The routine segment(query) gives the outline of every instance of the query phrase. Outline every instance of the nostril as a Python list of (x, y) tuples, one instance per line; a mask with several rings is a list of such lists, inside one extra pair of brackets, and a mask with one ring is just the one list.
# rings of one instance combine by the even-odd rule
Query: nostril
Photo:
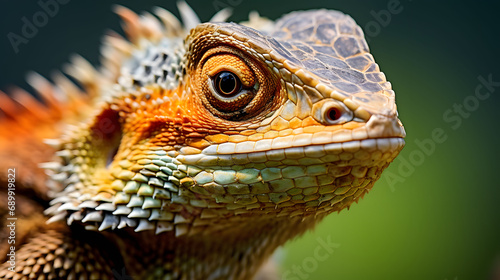
[(325, 99), (314, 103), (312, 110), (314, 119), (319, 122), (325, 125), (335, 125), (344, 123), (353, 120), (353, 113), (343, 102), (333, 99)]
[(332, 107), (333, 108), (329, 108), (326, 112), (326, 116), (325, 117), (329, 119), (331, 121), (336, 121), (341, 118), (341, 112), (338, 108)]

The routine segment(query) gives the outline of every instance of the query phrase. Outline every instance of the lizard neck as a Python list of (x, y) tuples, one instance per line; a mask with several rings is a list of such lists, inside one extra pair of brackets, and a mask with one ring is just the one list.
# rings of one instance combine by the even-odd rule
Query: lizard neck
[(123, 258), (127, 273), (135, 279), (158, 279), (162, 277), (171, 276), (164, 279), (251, 279), (258, 269), (272, 254), (277, 248), (293, 237), (303, 234), (306, 230), (311, 229), (323, 217), (311, 216), (304, 219), (300, 218), (264, 219), (257, 219), (254, 224), (236, 225), (217, 230), (201, 232), (193, 235), (176, 237), (173, 232), (167, 232), (157, 235), (152, 232), (146, 232), (136, 233), (128, 230), (120, 232), (118, 239), (114, 234), (110, 237), (117, 245)]

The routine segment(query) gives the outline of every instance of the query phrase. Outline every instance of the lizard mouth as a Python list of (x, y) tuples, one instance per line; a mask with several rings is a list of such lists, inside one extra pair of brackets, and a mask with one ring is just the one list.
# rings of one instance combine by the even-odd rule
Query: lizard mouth
[[(211, 146), (203, 150), (202, 154), (192, 155), (181, 155), (176, 158), (180, 161), (187, 164), (210, 165), (214, 157), (219, 158), (219, 165), (226, 165), (224, 159), (233, 164), (238, 162), (239, 164), (250, 163), (260, 163), (272, 161), (300, 160), (301, 158), (317, 159), (322, 162), (335, 162), (340, 160), (347, 161), (355, 159), (360, 161), (373, 160), (382, 160), (393, 156), (395, 157), (404, 146), (405, 142), (402, 137), (387, 137), (383, 138), (378, 138), (323, 144), (315, 144), (300, 146), (295, 146), (291, 143), (282, 143), (279, 145), (291, 147), (274, 149), (271, 147), (266, 148), (258, 142), (254, 144), (255, 148), (260, 150), (253, 152), (245, 153), (243, 148), (238, 148), (238, 145), (232, 145), (224, 144)], [(297, 164), (302, 164), (306, 162), (297, 162)]]
[(358, 164), (369, 164), (370, 160), (374, 161), (394, 158), (404, 145), (405, 131), (398, 119), (380, 115), (373, 115), (367, 123), (352, 122), (342, 126), (316, 126), (294, 129), (290, 135), (272, 137), (251, 141), (249, 136), (246, 141), (235, 143), (227, 142), (211, 145), (198, 152), (190, 154), (180, 154), (176, 159), (187, 164), (228, 166), (239, 164), (264, 163), (268, 165), (306, 165), (330, 162), (347, 161)]

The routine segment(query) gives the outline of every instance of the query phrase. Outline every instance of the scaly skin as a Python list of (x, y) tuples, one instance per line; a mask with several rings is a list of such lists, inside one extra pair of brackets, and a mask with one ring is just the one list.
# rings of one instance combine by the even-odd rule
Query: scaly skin
[[(25, 158), (29, 158), (29, 171), (41, 177), (33, 184), (24, 175), (19, 178), (20, 191), (33, 189), (41, 203), (47, 199), (46, 187), (50, 186), (51, 205), (44, 213), (50, 217), (48, 225), (31, 221), (45, 221), (28, 210), (21, 218), (28, 226), (18, 247), (16, 271), (9, 271), (7, 261), (2, 267), (1, 278), (47, 278), (109, 279), (126, 274), (138, 279), (251, 279), (277, 247), (310, 229), (326, 215), (344, 209), (365, 195), (403, 147), (405, 132), (397, 116), (394, 93), (369, 52), (361, 30), (351, 18), (338, 12), (322, 10), (292, 13), (275, 22), (256, 17), (243, 25), (231, 23), (200, 23), (184, 2), (179, 5), (185, 22), (185, 28), (168, 12), (159, 9), (155, 12), (163, 21), (163, 25), (151, 16), (140, 17), (120, 6), (117, 10), (124, 20), (129, 42), (112, 33), (105, 40), (103, 70), (97, 71), (80, 59), (68, 70), (90, 94), (87, 99), (68, 83), (56, 82), (65, 94), (74, 97), (39, 111), (52, 112), (56, 106), (63, 114), (38, 120), (37, 134), (27, 135), (36, 128), (30, 122), (30, 113), (16, 115), (18, 105), (3, 106), (14, 123), (28, 123), (18, 138), (37, 148), (44, 137), (53, 138), (46, 153), (31, 159), (15, 147), (12, 139), (5, 139), (0, 151), (14, 155), (7, 165), (16, 166)], [(53, 87), (40, 77), (32, 76), (32, 84), (48, 98)], [(46, 181), (33, 165), (41, 162), (50, 178)], [(214, 17), (218, 22), (225, 16), (224, 11)], [(28, 111), (35, 105), (24, 104)], [(60, 122), (72, 124), (61, 128)], [(57, 156), (51, 163), (50, 154)]]

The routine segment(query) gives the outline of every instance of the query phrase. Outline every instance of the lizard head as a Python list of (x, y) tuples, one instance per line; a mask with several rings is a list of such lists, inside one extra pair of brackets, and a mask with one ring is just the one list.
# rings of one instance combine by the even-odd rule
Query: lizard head
[(397, 114), (394, 93), (369, 51), (361, 30), (350, 17), (338, 12), (318, 10), (307, 12), (294, 12), (269, 25), (262, 31), (234, 23), (203, 23), (193, 28), (184, 40), (170, 37), (149, 41), (137, 48), (123, 64), (117, 83), (102, 95), (88, 121), (74, 127), (60, 139), (60, 166), (54, 169), (53, 179), (62, 183), (48, 212), (71, 223), (79, 221), (91, 229), (101, 230), (130, 227), (136, 230), (175, 231), (176, 236), (251, 226), (253, 221), (284, 221), (294, 219), (318, 219), (330, 213), (344, 209), (365, 195), (403, 147), (405, 133)]

